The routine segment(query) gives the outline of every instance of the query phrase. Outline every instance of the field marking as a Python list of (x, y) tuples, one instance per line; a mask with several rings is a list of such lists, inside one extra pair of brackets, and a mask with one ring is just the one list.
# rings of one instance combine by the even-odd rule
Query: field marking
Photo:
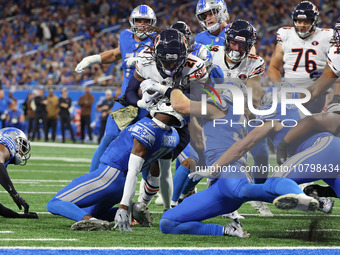
[[(11, 172), (17, 172), (17, 173), (21, 172), (25, 172), (28, 173), (26, 172), (39, 173), (63, 173), (63, 171), (57, 170), (33, 170), (21, 169), (23, 170), (16, 169), (18, 170), (11, 170)], [(84, 172), (84, 170), (72, 171), (67, 171), (67, 173), (78, 174), (83, 174), (88, 173), (88, 169), (87, 168)]]
[(0, 231), (0, 234), (11, 233), (15, 233), (12, 231)]
[(24, 238), (26, 239), (18, 238), (0, 238), (0, 241), (77, 241), (80, 239), (65, 239), (49, 238)]
[(78, 162), (89, 163), (93, 160), (89, 158), (77, 158), (59, 157), (54, 157), (38, 156), (34, 156), (30, 158), (30, 161), (39, 160), (46, 160), (44, 161), (53, 160), (58, 160), (68, 162)]
[(70, 148), (83, 148), (94, 149), (98, 147), (98, 145), (84, 144), (71, 144), (53, 143), (35, 142), (30, 142), (31, 146), (44, 147), (53, 147)]
[[(56, 192), (35, 192), (23, 191), (18, 192), (21, 194), (56, 194)], [(0, 191), (0, 193), (9, 193), (6, 191)]]
[(118, 250), (151, 250), (149, 251), (156, 250), (213, 250), (339, 250), (340, 246), (316, 246), (308, 247), (310, 246), (292, 247), (289, 246), (285, 247), (256, 247), (252, 246), (246, 247), (192, 247), (114, 247), (116, 246), (108, 247), (34, 247), (24, 246), (12, 247), (8, 247), (4, 246), (0, 248), (0, 250), (7, 249), (29, 249), (42, 250), (46, 249), (51, 250), (113, 250), (111, 249)]
[[(315, 231), (326, 232), (340, 232), (340, 229), (315, 229)], [(286, 232), (309, 232), (312, 230), (308, 229), (299, 229), (295, 230), (286, 230)]]

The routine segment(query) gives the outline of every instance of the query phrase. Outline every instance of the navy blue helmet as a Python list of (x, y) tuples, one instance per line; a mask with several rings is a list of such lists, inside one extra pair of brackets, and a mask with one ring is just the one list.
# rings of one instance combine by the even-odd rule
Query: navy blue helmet
[(339, 16), (337, 23), (335, 24), (333, 37), (335, 42), (337, 45), (338, 46), (340, 47), (340, 18)]
[(155, 50), (154, 54), (157, 68), (163, 78), (169, 77), (173, 77), (175, 75), (179, 74), (182, 70), (186, 62), (187, 56), (187, 48), (184, 36), (182, 33), (177, 30), (173, 29), (165, 29), (156, 37), (154, 42), (155, 46)]
[[(244, 20), (237, 20), (231, 24), (229, 28), (225, 31), (225, 51), (228, 58), (234, 62), (239, 62), (245, 58), (249, 53), (256, 41), (257, 34), (255, 28), (248, 22)], [(231, 45), (231, 42), (239, 44), (239, 49), (235, 51)]]
[[(297, 5), (292, 13), (292, 18), (294, 22), (294, 27), (297, 33), (301, 38), (305, 38), (315, 31), (319, 18), (319, 12), (317, 7), (312, 3), (308, 1), (303, 1)], [(297, 27), (296, 22), (298, 20), (302, 20), (305, 19), (312, 20), (312, 24), (308, 30), (304, 32), (299, 31)]]
[(170, 27), (170, 28), (175, 29), (179, 31), (184, 34), (184, 35), (186, 39), (187, 45), (190, 42), (192, 34), (190, 27), (184, 22), (182, 21), (177, 21), (177, 22)]

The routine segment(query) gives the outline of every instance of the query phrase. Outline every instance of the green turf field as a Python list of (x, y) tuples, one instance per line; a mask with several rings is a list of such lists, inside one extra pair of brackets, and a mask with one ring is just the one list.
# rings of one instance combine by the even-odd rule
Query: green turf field
[[(133, 232), (108, 231), (104, 232), (75, 232), (70, 230), (73, 221), (62, 217), (49, 214), (46, 210), (46, 204), (53, 195), (73, 179), (87, 172), (95, 146), (70, 145), (56, 144), (57, 147), (50, 144), (32, 144), (32, 157), (26, 166), (22, 167), (11, 165), (8, 169), (11, 178), (17, 190), (30, 205), (30, 209), (39, 213), (39, 220), (13, 219), (1, 218), (0, 237), (0, 246), (55, 247), (243, 247), (256, 246), (260, 247), (271, 246), (281, 247), (286, 246), (292, 247), (303, 246), (340, 246), (340, 203), (337, 199), (332, 214), (328, 216), (320, 212), (312, 213), (280, 211), (269, 205), (276, 217), (270, 218), (262, 218), (257, 216), (256, 211), (252, 209), (249, 203), (244, 204), (238, 211), (246, 217), (242, 221), (245, 229), (250, 235), (250, 239), (241, 239), (232, 237), (179, 235), (165, 235), (160, 232), (158, 223), (161, 217), (162, 207), (155, 205), (153, 201), (149, 208), (153, 212), (154, 220), (154, 228), (142, 228), (138, 225), (132, 226)], [(16, 206), (6, 191), (2, 189), (0, 193), (0, 202), (12, 209), (18, 210)], [(225, 225), (229, 221), (220, 217), (207, 220), (206, 222)], [(198, 185), (198, 189), (205, 189), (205, 181)], [(271, 164), (274, 164), (274, 159), (271, 159)]]

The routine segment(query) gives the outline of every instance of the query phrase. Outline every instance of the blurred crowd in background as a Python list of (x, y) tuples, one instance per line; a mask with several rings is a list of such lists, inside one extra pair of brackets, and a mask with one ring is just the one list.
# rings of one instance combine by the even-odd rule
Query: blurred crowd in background
[[(185, 21), (191, 28), (194, 35), (203, 30), (199, 25), (195, 16), (196, 0), (152, 0), (144, 1), (132, 0), (128, 1), (88, 0), (24, 0), (12, 1), (0, 0), (0, 27), (0, 86), (7, 87), (11, 85), (29, 86), (40, 85), (56, 85), (60, 86), (81, 85), (91, 85), (119, 87), (122, 79), (121, 61), (110, 65), (96, 65), (80, 75), (74, 72), (76, 65), (86, 56), (96, 54), (117, 47), (120, 31), (129, 27), (128, 18), (133, 8), (141, 4), (147, 4), (155, 10), (157, 17), (157, 26), (165, 28), (179, 20)], [(263, 57), (268, 65), (276, 43), (276, 31), (280, 26), (292, 26), (291, 13), (295, 5), (301, 1), (293, 0), (226, 0), (231, 21), (241, 18), (250, 21), (258, 31), (258, 38), (256, 46), (258, 54)], [(319, 7), (321, 21), (319, 25), (323, 27), (333, 27), (337, 18), (340, 14), (340, 1), (332, 0), (317, 0), (313, 3)]]
[[(35, 108), (31, 113), (30, 108), (35, 105), (28, 101), (33, 100), (40, 94), (36, 91), (28, 94), (25, 100), (21, 100), (19, 105), (12, 93), (16, 90), (32, 90), (38, 88), (44, 89), (46, 98), (48, 97), (46, 88), (53, 88), (61, 99), (63, 87), (81, 91), (87, 86), (101, 87), (103, 92), (108, 88), (113, 89), (103, 93), (101, 101), (95, 100), (95, 108), (92, 112), (92, 122), (96, 113), (96, 121), (92, 126), (88, 126), (86, 140), (92, 141), (92, 129), (99, 125), (97, 135), (99, 141), (104, 130), (100, 131), (100, 125), (105, 125), (104, 121), (108, 113), (104, 113), (99, 108), (107, 95), (118, 96), (123, 74), (120, 61), (110, 65), (95, 65), (86, 69), (84, 73), (78, 75), (74, 70), (78, 63), (86, 56), (97, 54), (117, 47), (119, 35), (122, 30), (130, 27), (128, 19), (133, 8), (141, 4), (147, 4), (155, 11), (157, 18), (157, 26), (165, 29), (179, 20), (185, 21), (191, 28), (194, 35), (202, 31), (195, 14), (197, 0), (150, 0), (146, 1), (134, 0), (127, 1), (89, 0), (20, 0), (14, 1), (0, 0), (0, 78), (0, 87), (8, 92), (8, 97), (4, 97), (4, 93), (0, 90), (0, 111), (1, 121), (0, 126), (22, 123), (23, 127), (31, 139), (44, 135), (48, 127), (55, 128), (55, 121), (42, 120), (38, 120), (41, 133), (34, 129)], [(267, 68), (276, 44), (276, 30), (283, 26), (292, 26), (291, 11), (301, 1), (293, 0), (226, 0), (230, 17), (230, 22), (240, 18), (247, 20), (254, 25), (258, 34), (258, 39), (256, 45), (257, 52), (266, 62)], [(315, 0), (314, 4), (319, 7), (320, 15), (320, 27), (328, 28), (333, 27), (340, 14), (340, 1), (332, 0)], [(69, 137), (75, 142), (77, 137), (83, 143), (85, 139), (84, 134), (86, 125), (80, 121), (81, 115), (77, 104), (78, 109), (70, 110), (71, 114), (74, 136), (70, 133)], [(269, 85), (266, 72), (262, 76), (263, 86)], [(53, 118), (59, 119), (60, 104), (59, 100), (57, 113)], [(56, 140), (52, 130), (51, 140)], [(55, 132), (59, 133), (62, 128), (58, 128)], [(61, 118), (57, 125), (61, 126)], [(72, 100), (77, 103), (78, 98)], [(45, 142), (49, 139), (46, 135)], [(9, 90), (15, 85), (15, 89)], [(33, 121), (30, 125), (29, 119)]]

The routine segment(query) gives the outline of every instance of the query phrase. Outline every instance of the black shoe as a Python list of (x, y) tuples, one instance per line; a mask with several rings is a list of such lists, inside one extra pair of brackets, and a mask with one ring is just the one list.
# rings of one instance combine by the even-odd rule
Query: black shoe
[(306, 195), (316, 197), (337, 197), (337, 196), (333, 189), (329, 186), (324, 186), (316, 184), (312, 184), (305, 187), (303, 190)]

